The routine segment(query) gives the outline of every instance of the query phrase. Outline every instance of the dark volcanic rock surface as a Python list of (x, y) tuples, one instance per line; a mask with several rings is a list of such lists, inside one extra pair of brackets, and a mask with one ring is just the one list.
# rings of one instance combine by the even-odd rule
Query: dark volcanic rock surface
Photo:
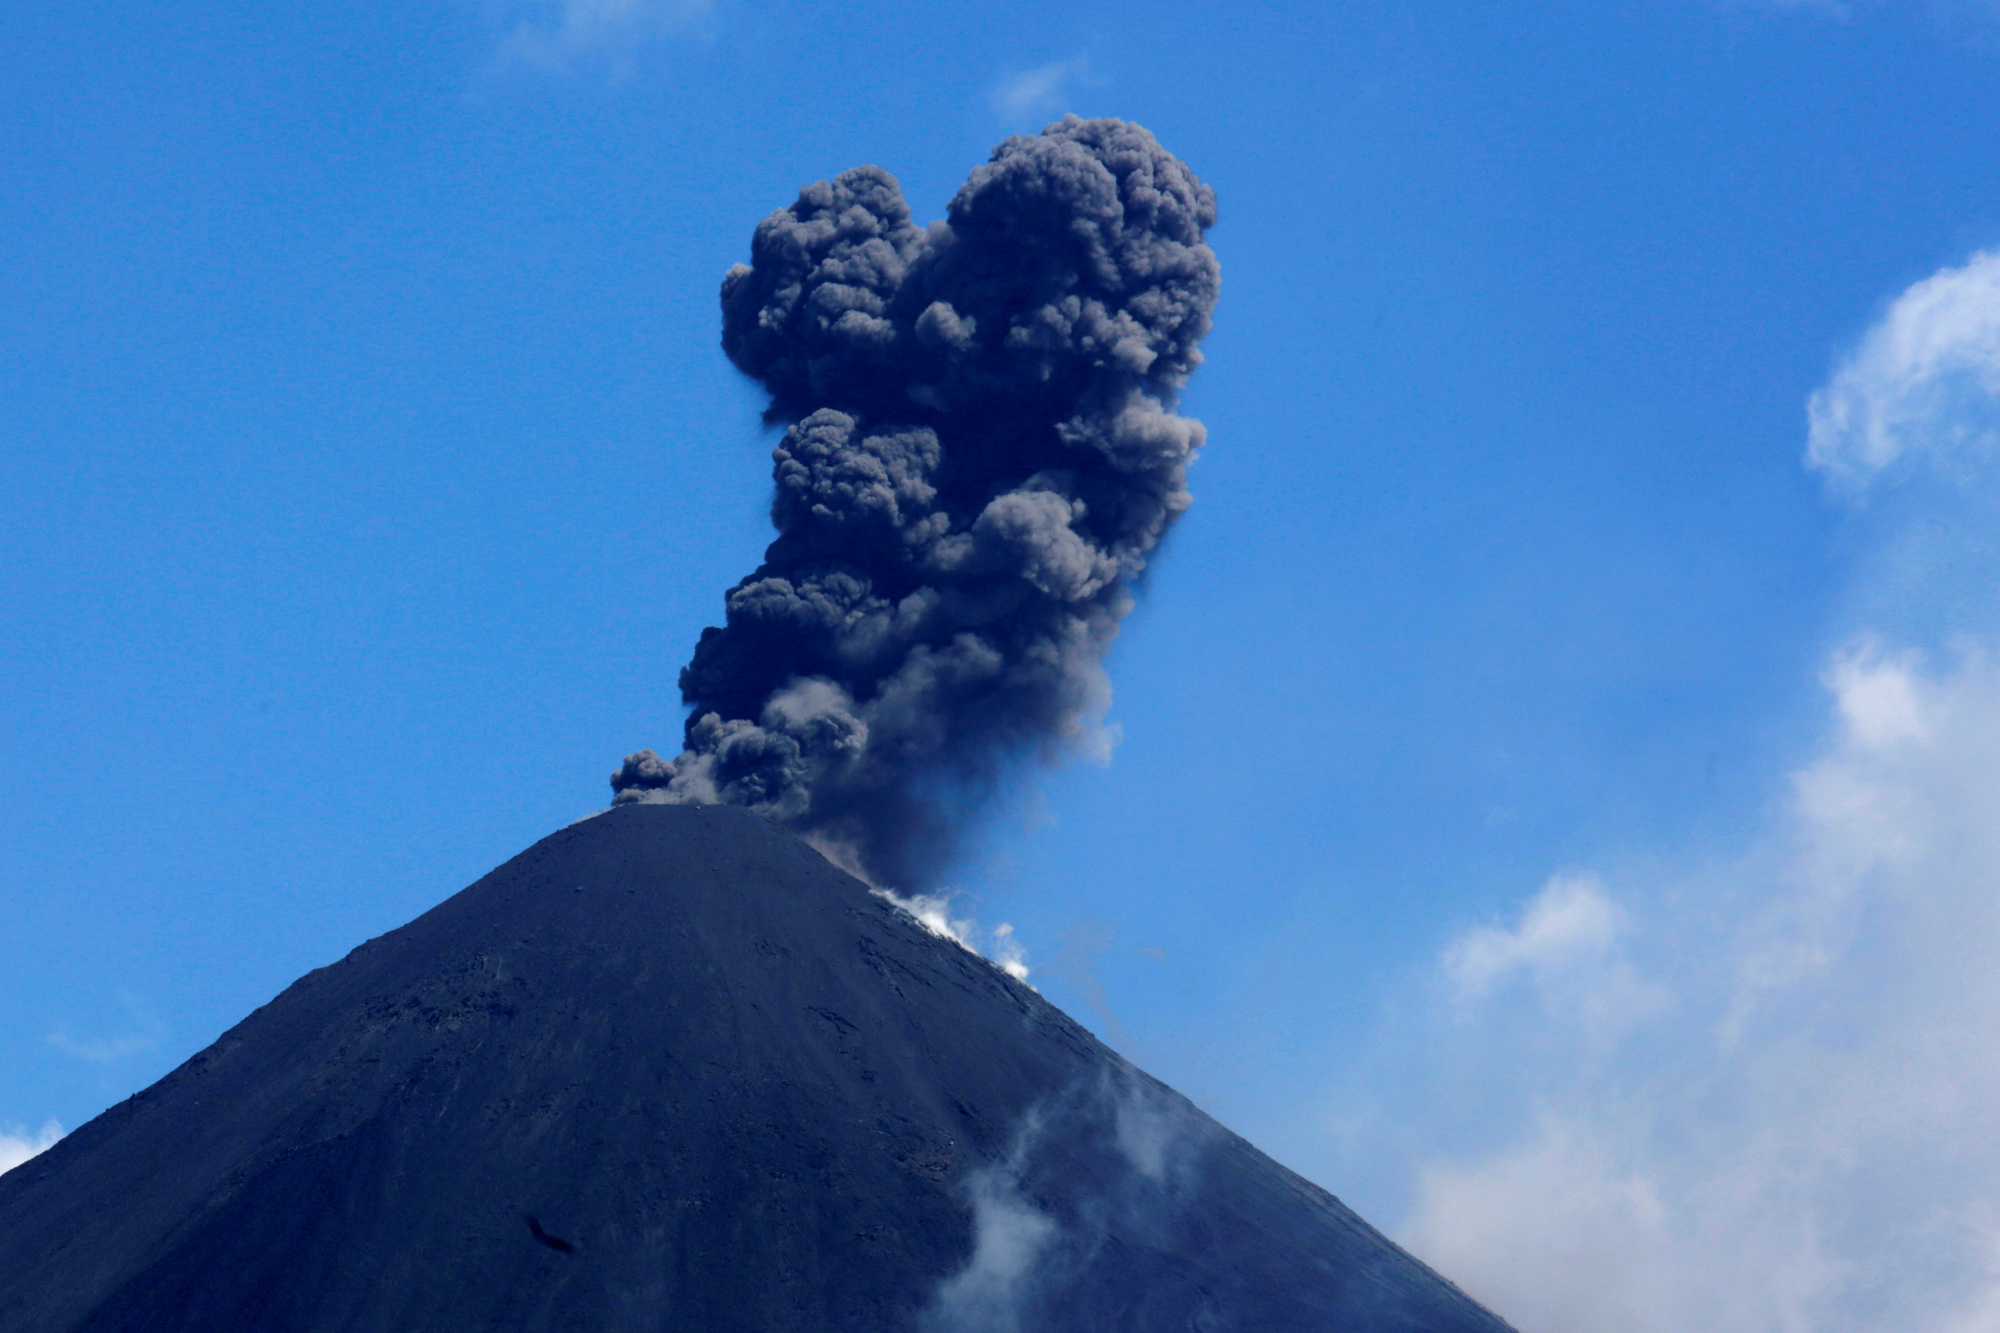
[(1116, 1056), (1024, 985), (911, 921), (787, 832), (733, 808), (630, 805), (558, 832), (410, 924), (303, 978), (172, 1074), (0, 1179), (0, 1330), (11, 1333), (535, 1330), (980, 1333), (1355, 1330), (1501, 1333), (1505, 1326), (1375, 1232), (1335, 1199), (1279, 1166)]

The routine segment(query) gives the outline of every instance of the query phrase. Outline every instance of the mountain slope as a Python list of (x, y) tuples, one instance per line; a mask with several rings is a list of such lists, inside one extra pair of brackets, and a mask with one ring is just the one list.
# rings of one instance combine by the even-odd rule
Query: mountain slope
[(0, 1329), (7, 1333), (462, 1330), (1026, 1331), (1359, 1330), (1501, 1333), (1505, 1326), (1376, 1233), (1335, 1199), (1282, 1168), (1126, 1063), (1024, 985), (910, 920), (789, 833), (733, 807), (622, 806), (551, 836), (413, 922), (306, 976), (159, 1083), (100, 1116), (0, 1181)]

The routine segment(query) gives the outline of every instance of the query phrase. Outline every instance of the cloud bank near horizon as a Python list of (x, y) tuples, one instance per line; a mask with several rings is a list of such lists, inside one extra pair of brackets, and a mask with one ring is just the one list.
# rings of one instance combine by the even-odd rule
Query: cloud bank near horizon
[[(1995, 564), (1986, 542), (2000, 495), (1993, 445), (2000, 416), (2000, 254), (1984, 253), (1903, 292), (1810, 401), (1808, 461), (1856, 501), (1912, 481), (1945, 481), (1985, 522), (1952, 527), (1953, 559), (1925, 562), (1921, 605), (1893, 635), (1864, 624), (1825, 657), (1826, 732), (1758, 839), (1731, 863), (1668, 874), (1570, 871), (1555, 877), (1509, 921), (1473, 928), (1444, 951), (1435, 972), (1439, 1009), (1423, 1056), (1446, 1078), (1474, 1046), (1499, 1118), (1522, 1127), (1510, 1140), (1422, 1164), (1403, 1241), (1527, 1333), (1855, 1333), (1892, 1326), (1907, 1333), (1971, 1333), (2000, 1325), (2000, 1106), (2000, 808), (2000, 644), (1975, 606), (1989, 600)], [(1913, 597), (1905, 528), (1935, 526), (1919, 506), (1898, 508), (1863, 582), (1893, 581), (1904, 601)]]

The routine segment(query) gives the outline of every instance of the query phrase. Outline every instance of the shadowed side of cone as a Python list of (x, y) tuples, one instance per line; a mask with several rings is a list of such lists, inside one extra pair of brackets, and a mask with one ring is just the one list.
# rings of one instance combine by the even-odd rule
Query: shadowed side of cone
[(159, 1083), (107, 1112), (0, 1181), (0, 1328), (12, 1333), (262, 1330), (923, 1330), (1392, 1330), (1485, 1333), (1506, 1328), (1330, 1197), (1262, 1156), (989, 963), (926, 931), (794, 837), (741, 809), (628, 805), (553, 835), (415, 921), (306, 976)]

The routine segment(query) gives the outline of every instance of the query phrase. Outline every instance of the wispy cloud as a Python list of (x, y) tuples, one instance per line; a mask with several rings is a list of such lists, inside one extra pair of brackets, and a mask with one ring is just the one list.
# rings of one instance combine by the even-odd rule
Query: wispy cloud
[(945, 893), (904, 896), (884, 888), (874, 888), (872, 892), (913, 918), (927, 930), (989, 960), (1018, 981), (1026, 982), (1029, 972), (1025, 950), (1016, 936), (1013, 925), (1004, 922), (989, 930), (983, 930), (971, 917), (953, 917), (951, 895)]
[(77, 1058), (97, 1065), (109, 1065), (158, 1048), (169, 1035), (165, 1026), (136, 996), (128, 993), (120, 998), (134, 1029), (115, 1035), (76, 1039), (67, 1029), (59, 1029), (47, 1037), (48, 1043)]
[(548, 73), (600, 72), (617, 79), (626, 76), (650, 46), (694, 28), (712, 12), (713, 0), (490, 0), (492, 18), (501, 33), (497, 55), (501, 67), (524, 67)]
[(92, 1063), (107, 1064), (153, 1049), (158, 1043), (152, 1038), (134, 1035), (78, 1041), (61, 1032), (49, 1035), (48, 1042), (67, 1053)]
[(1081, 56), (1047, 64), (1028, 70), (1011, 72), (1000, 79), (992, 92), (991, 105), (996, 114), (1010, 126), (1052, 117), (1071, 109), (1071, 99), (1076, 86), (1093, 84), (1088, 57)]
[(17, 1124), (0, 1131), (0, 1174), (7, 1172), (38, 1155), (63, 1137), (62, 1126), (52, 1119), (45, 1123), (39, 1131), (32, 1133)]
[[(1404, 1239), (1527, 1333), (1864, 1333), (1965, 1333), (2000, 1325), (2000, 1043), (2000, 644), (1961, 623), (1970, 592), (1988, 595), (1985, 558), (1930, 565), (1941, 620), (1923, 646), (1865, 630), (1826, 653), (1826, 730), (1814, 755), (1796, 769), (1760, 835), (1719, 869), (1555, 877), (1508, 923), (1469, 930), (1438, 957), (1442, 1026), (1413, 1042), (1435, 1077), (1484, 1079), (1492, 1122), (1520, 1130), (1420, 1167)], [(1991, 447), (2000, 398), (2000, 260), (1984, 255), (1905, 291), (1811, 402), (1811, 461), (1856, 489), (1931, 468), (2000, 494)], [(1975, 555), (1988, 538), (1981, 528), (1957, 537)], [(1923, 513), (1898, 511), (1897, 523), (1926, 523)]]
[(1036, 1271), (1045, 1253), (1061, 1234), (1055, 1220), (1024, 1195), (1021, 1179), (1044, 1128), (1043, 1114), (1032, 1110), (1018, 1129), (1008, 1155), (1001, 1161), (969, 1173), (963, 1186), (974, 1220), (974, 1249), (964, 1267), (944, 1280), (920, 1323), (927, 1333), (1019, 1333), (1037, 1294)]
[[(1092, 1265), (1102, 1260), (1114, 1228), (1157, 1224), (1186, 1205), (1216, 1128), (1183, 1099), (1126, 1068), (1106, 1067), (1098, 1079), (1082, 1081), (1029, 1108), (1016, 1125), (1004, 1157), (969, 1171), (960, 1185), (973, 1216), (974, 1248), (964, 1266), (941, 1281), (918, 1323), (923, 1333), (1014, 1333), (1047, 1326), (1049, 1308), (1067, 1301), (1075, 1283), (1090, 1283)], [(1079, 1154), (1094, 1151), (1109, 1152), (1093, 1169), (1078, 1170)]]
[(1485, 926), (1472, 930), (1453, 943), (1443, 962), (1463, 999), (1484, 999), (1497, 985), (1518, 973), (1544, 980), (1606, 956), (1624, 929), (1623, 914), (1606, 897), (1598, 877), (1558, 875), (1550, 880), (1513, 927)]

